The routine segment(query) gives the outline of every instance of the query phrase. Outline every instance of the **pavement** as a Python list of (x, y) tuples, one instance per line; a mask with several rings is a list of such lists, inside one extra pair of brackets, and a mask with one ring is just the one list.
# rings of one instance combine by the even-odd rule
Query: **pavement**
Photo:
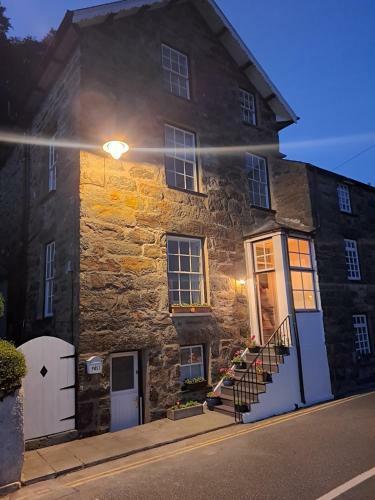
[(63, 474), (144, 451), (176, 442), (229, 426), (234, 425), (234, 418), (207, 410), (205, 414), (174, 421), (163, 419), (128, 429), (77, 440), (40, 449), (26, 452), (22, 476), (22, 484), (25, 485), (56, 477)]
[(206, 499), (230, 498), (252, 500), (331, 500), (335, 498), (342, 500), (375, 500), (375, 392), (353, 396), (247, 425), (239, 425), (219, 430), (126, 457), (25, 487), (9, 496), (9, 500), (55, 500), (59, 499), (80, 500), (129, 499), (133, 500)]

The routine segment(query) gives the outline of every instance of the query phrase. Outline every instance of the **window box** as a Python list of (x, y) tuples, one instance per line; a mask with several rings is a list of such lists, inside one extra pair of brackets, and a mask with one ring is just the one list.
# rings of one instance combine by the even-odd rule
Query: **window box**
[(168, 409), (167, 412), (167, 418), (171, 420), (177, 420), (202, 414), (203, 414), (203, 405), (198, 403), (196, 405), (185, 408), (177, 409)]
[(186, 305), (188, 306), (180, 305), (172, 305), (171, 308), (171, 313), (174, 314), (182, 314), (187, 313), (191, 314), (198, 313), (211, 313), (213, 309), (209, 306), (199, 305)]
[(208, 388), (207, 387), (207, 382), (206, 380), (202, 380), (202, 381), (195, 382), (191, 382), (189, 383), (185, 381), (183, 387), (182, 385), (182, 390), (194, 391), (204, 389)]

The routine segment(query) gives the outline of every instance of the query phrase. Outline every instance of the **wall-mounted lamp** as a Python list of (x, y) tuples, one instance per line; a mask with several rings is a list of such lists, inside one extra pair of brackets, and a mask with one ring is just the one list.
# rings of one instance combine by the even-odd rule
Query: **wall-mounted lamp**
[(238, 279), (237, 281), (239, 285), (244, 286), (246, 285), (246, 280), (242, 278), (243, 279)]
[(120, 159), (122, 155), (128, 151), (129, 151), (129, 145), (125, 142), (117, 140), (113, 140), (106, 142), (103, 146), (103, 150), (112, 156), (116, 160)]

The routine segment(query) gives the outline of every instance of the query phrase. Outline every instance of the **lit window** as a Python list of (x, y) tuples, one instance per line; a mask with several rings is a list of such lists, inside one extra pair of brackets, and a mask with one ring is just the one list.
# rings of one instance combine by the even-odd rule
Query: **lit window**
[(256, 272), (270, 270), (274, 270), (274, 261), (273, 244), (272, 239), (269, 239), (254, 243), (255, 261), (255, 268)]
[(350, 195), (349, 187), (345, 184), (338, 184), (337, 187), (337, 191), (339, 207), (340, 211), (348, 213), (352, 213)]
[(249, 184), (250, 196), (250, 200), (253, 205), (264, 208), (269, 208), (269, 198), (268, 177), (267, 164), (265, 159), (249, 153), (246, 153), (246, 165)]
[(240, 88), (240, 104), (242, 121), (252, 125), (256, 125), (255, 98), (253, 94)]
[(357, 247), (357, 243), (355, 240), (345, 239), (345, 254), (347, 270), (347, 278), (350, 280), (361, 280), (361, 276), (359, 263), (359, 259)]
[(352, 316), (353, 320), (354, 333), (355, 349), (358, 355), (365, 355), (371, 352), (368, 332), (367, 319), (366, 315), (361, 314)]
[(204, 303), (204, 283), (202, 259), (202, 243), (200, 239), (168, 236), (167, 241), (168, 267), (169, 301), (171, 305), (198, 305)]
[(188, 346), (180, 348), (181, 363), (180, 368), (180, 381), (183, 382), (188, 379), (199, 377), (204, 377), (204, 370), (203, 345), (196, 345), (194, 346)]
[(169, 125), (165, 125), (165, 144), (167, 151), (165, 155), (166, 183), (170, 186), (190, 191), (197, 191), (196, 159), (195, 154), (195, 138), (194, 134), (189, 132)]
[(307, 239), (288, 238), (288, 247), (291, 281), (294, 304), (296, 310), (316, 310), (316, 300), (314, 278), (314, 272), (312, 266), (310, 243)]
[(163, 44), (162, 47), (162, 64), (165, 84), (167, 89), (172, 93), (178, 96), (190, 99), (189, 80), (189, 76), (188, 59), (186, 55), (170, 47)]
[[(56, 175), (57, 157), (56, 148), (54, 144), (50, 144), (49, 147), (49, 152), (48, 173), (48, 187), (49, 191), (53, 191), (56, 190)], [(52, 141), (54, 141), (56, 136), (52, 136)]]
[(53, 306), (54, 286), (55, 268), (54, 264), (55, 260), (55, 242), (53, 241), (46, 245), (45, 250), (45, 271), (44, 304), (44, 316), (47, 317), (53, 316)]

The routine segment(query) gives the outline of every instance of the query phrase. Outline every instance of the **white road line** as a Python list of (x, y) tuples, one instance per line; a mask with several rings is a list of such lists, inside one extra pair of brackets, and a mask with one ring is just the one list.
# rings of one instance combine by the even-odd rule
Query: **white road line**
[(351, 489), (370, 478), (375, 476), (375, 466), (373, 468), (365, 472), (346, 482), (324, 495), (318, 498), (317, 500), (333, 500), (347, 491)]

